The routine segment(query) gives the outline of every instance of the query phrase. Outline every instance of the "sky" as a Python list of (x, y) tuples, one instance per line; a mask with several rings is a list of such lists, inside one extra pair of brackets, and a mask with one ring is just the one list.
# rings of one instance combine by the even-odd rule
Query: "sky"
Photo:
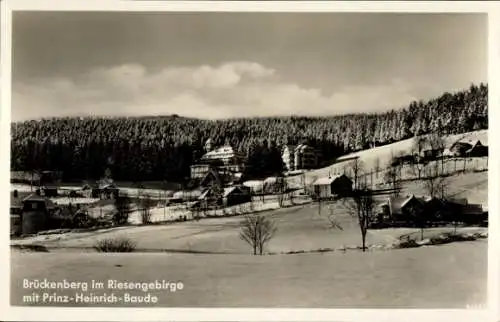
[(303, 115), (320, 116), (364, 112), (378, 112), (405, 107), (413, 100), (434, 98), (445, 92), (467, 88), (472, 83), (487, 82), (487, 16), (481, 14), (326, 13), (165, 13), (84, 12), (15, 12), (13, 16), (12, 65), (12, 121), (49, 117), (96, 115), (100, 116), (177, 115), (210, 119), (219, 118), (288, 115)]

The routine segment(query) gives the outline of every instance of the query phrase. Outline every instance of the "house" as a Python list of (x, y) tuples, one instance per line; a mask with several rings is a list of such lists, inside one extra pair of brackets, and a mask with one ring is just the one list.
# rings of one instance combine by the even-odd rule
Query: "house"
[(118, 187), (113, 183), (102, 183), (99, 185), (99, 189), (101, 193), (101, 198), (104, 199), (111, 199), (118, 195), (119, 191)]
[(217, 185), (221, 187), (231, 184), (234, 178), (228, 173), (227, 173), (223, 170), (220, 169), (210, 168), (208, 172), (198, 181), (198, 186), (202, 188), (211, 187), (209, 186)]
[(485, 212), (483, 209), (482, 205), (476, 204), (469, 204), (466, 199), (446, 199), (444, 202), (449, 210), (450, 216), (448, 221), (455, 221), (469, 223), (477, 223), (482, 220), (487, 220), (487, 217), (483, 219)]
[(10, 232), (16, 235), (21, 234), (33, 234), (45, 229), (46, 229), (51, 215), (57, 208), (55, 204), (49, 199), (35, 193), (23, 194), (17, 191), (13, 191), (11, 194), (11, 202), (10, 206), (11, 222), (13, 225)]
[(230, 170), (234, 172), (242, 172), (244, 169), (244, 165), (246, 161), (246, 157), (241, 153), (234, 150), (232, 146), (228, 145), (223, 146), (208, 152), (202, 156), (201, 161), (204, 162), (217, 161), (221, 161), (223, 165), (222, 165), (225, 169)]
[(440, 199), (433, 197), (417, 197), (412, 195), (401, 197), (391, 197), (385, 202), (379, 205), (377, 213), (377, 222), (385, 221), (413, 223), (419, 222), (423, 223), (432, 222), (449, 222), (480, 223), (488, 219), (481, 205), (469, 204), (466, 199)]
[(119, 188), (110, 180), (104, 180), (94, 183), (88, 183), (83, 185), (82, 190), (83, 194), (88, 198), (111, 199), (119, 194)]
[(57, 185), (61, 182), (62, 172), (56, 171), (11, 171), (11, 175), (10, 179), (12, 183), (18, 183), (36, 185)]
[(431, 148), (427, 148), (422, 150), (420, 156), (419, 154), (419, 158), (426, 160), (433, 160), (437, 158), (441, 155), (443, 154), (443, 150), (439, 149)]
[(223, 205), (223, 201), (224, 189), (225, 188), (219, 189), (215, 187), (212, 187), (205, 189), (197, 199), (199, 203), (196, 205), (202, 209), (215, 208), (221, 207)]
[(221, 177), (228, 177), (228, 182), (239, 182), (245, 167), (246, 158), (243, 154), (236, 151), (229, 145), (226, 145), (213, 150), (211, 140), (208, 140), (205, 146), (206, 152), (197, 163), (190, 166), (191, 174), (191, 179), (193, 182), (204, 178), (207, 173), (214, 169), (219, 173)]
[(385, 202), (381, 205), (379, 211), (378, 216), (387, 219), (391, 221), (413, 221), (423, 212), (424, 208), (424, 204), (421, 199), (417, 198), (413, 195), (401, 197), (391, 197)]
[(223, 202), (225, 206), (231, 206), (249, 202), (251, 202), (251, 196), (250, 189), (244, 186), (232, 186), (234, 187), (230, 187), (224, 188), (223, 197)]
[(11, 225), (10, 227), (11, 235), (17, 236), (22, 234), (22, 220), (23, 204), (23, 200), (27, 197), (33, 193), (30, 192), (26, 192), (14, 190), (15, 191), (11, 191), (10, 198), (10, 221)]
[(292, 145), (285, 145), (282, 150), (282, 159), (285, 166), (286, 171), (291, 171), (305, 169), (312, 169), (317, 167), (319, 163), (319, 153), (313, 148), (305, 144), (300, 144), (296, 146)]
[(205, 209), (215, 207), (219, 207), (223, 206), (227, 207), (249, 202), (251, 201), (250, 189), (244, 186), (234, 186), (230, 187), (226, 187), (220, 190), (216, 187), (207, 188), (198, 198), (200, 208)]
[(349, 194), (352, 190), (352, 186), (353, 184), (352, 180), (342, 173), (338, 175), (332, 176), (317, 179), (312, 184), (315, 197), (320, 199), (325, 198), (329, 198), (337, 196), (345, 196)]
[(42, 192), (44, 196), (49, 197), (57, 197), (58, 195), (58, 187), (53, 185), (46, 185), (48, 186), (44, 186), (41, 188), (41, 192)]
[(418, 198), (423, 206), (422, 211), (420, 215), (424, 221), (446, 221), (449, 216), (449, 211), (445, 203), (441, 199), (434, 197), (420, 197)]
[(299, 144), (295, 149), (294, 164), (294, 170), (305, 169), (313, 169), (317, 167), (318, 163), (318, 153), (311, 147), (307, 145), (303, 144)]
[(481, 157), (488, 156), (488, 147), (483, 145), (480, 140), (476, 140), (471, 143), (471, 147), (466, 152), (467, 156), (472, 157)]
[(260, 194), (264, 192), (264, 181), (262, 180), (251, 180), (243, 182), (243, 186), (249, 188), (252, 194)]
[(40, 174), (34, 171), (11, 171), (10, 175), (10, 179), (11, 183), (30, 184), (35, 185), (39, 184), (41, 178)]
[(282, 159), (286, 170), (288, 171), (292, 171), (296, 170), (295, 167), (295, 150), (296, 146), (294, 145), (285, 145), (282, 150)]
[(203, 164), (195, 164), (190, 166), (190, 175), (191, 179), (200, 179), (204, 178), (206, 174), (210, 171), (211, 167), (211, 165), (207, 163)]
[(101, 195), (99, 187), (97, 183), (87, 183), (83, 185), (82, 190), (83, 195), (88, 198), (99, 198), (102, 196)]
[(472, 147), (472, 145), (468, 143), (464, 142), (456, 142), (453, 144), (448, 148), (444, 150), (443, 155), (443, 156), (450, 157), (464, 157), (467, 155), (467, 151), (469, 151)]
[(194, 201), (198, 199), (201, 196), (202, 192), (200, 189), (196, 189), (192, 190), (184, 190), (175, 192), (172, 197), (170, 201), (175, 203), (184, 202)]
[(270, 194), (282, 192), (285, 187), (285, 181), (283, 177), (267, 177), (263, 182), (263, 189), (265, 193), (269, 193)]

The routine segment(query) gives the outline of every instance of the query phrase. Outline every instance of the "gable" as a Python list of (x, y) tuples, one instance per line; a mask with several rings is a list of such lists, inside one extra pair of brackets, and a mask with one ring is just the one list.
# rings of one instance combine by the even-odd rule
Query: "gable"
[(344, 176), (343, 174), (338, 177), (336, 177), (332, 183), (335, 184), (344, 185), (348, 185), (352, 186), (352, 180), (345, 175)]

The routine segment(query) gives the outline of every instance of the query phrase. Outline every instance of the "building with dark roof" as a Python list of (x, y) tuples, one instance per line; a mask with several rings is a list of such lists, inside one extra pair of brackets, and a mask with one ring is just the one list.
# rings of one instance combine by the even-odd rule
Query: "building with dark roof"
[(351, 179), (344, 174), (339, 174), (332, 176), (319, 178), (312, 183), (314, 195), (317, 198), (328, 198), (344, 196), (348, 195), (352, 191), (353, 187), (353, 183)]
[(410, 223), (439, 221), (448, 222), (461, 222), (470, 223), (479, 221), (483, 219), (484, 212), (481, 205), (473, 204), (469, 204), (466, 199), (442, 199), (431, 197), (417, 197), (413, 195), (398, 197), (390, 197), (378, 206), (377, 215), (379, 221), (406, 222)]
[(10, 201), (11, 233), (15, 235), (22, 234), (31, 234), (36, 233), (46, 228), (50, 217), (57, 207), (53, 201), (36, 193), (29, 193), (16, 191), (12, 191)]

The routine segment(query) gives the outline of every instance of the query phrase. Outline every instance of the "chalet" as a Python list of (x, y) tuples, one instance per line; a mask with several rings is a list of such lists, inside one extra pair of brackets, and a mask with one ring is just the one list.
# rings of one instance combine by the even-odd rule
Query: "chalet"
[(11, 225), (11, 233), (15, 235), (24, 234), (31, 234), (36, 233), (46, 228), (51, 215), (56, 209), (56, 205), (49, 199), (35, 193), (21, 193), (17, 191), (13, 191), (11, 194), (10, 205)]
[(249, 202), (251, 201), (250, 189), (244, 186), (233, 186), (231, 187), (226, 187), (220, 190), (215, 187), (208, 188), (200, 195), (198, 199), (200, 203), (199, 206), (203, 208), (207, 208), (224, 206), (227, 207)]
[(339, 196), (343, 196), (348, 195), (352, 190), (353, 181), (346, 176), (347, 175), (342, 174), (328, 177), (320, 178), (313, 182), (314, 195), (318, 198), (329, 198)]
[(241, 153), (234, 150), (232, 146), (226, 145), (210, 151), (203, 155), (200, 162), (208, 162), (219, 161), (223, 163), (222, 167), (227, 170), (235, 173), (244, 171), (244, 165), (246, 161), (246, 157)]
[(417, 217), (422, 213), (424, 209), (424, 205), (421, 199), (417, 198), (413, 195), (408, 195), (410, 196), (403, 197), (389, 198), (388, 202), (390, 214), (390, 218), (394, 221), (398, 221), (402, 220), (406, 221), (409, 220), (413, 220)]
[(198, 181), (198, 186), (202, 188), (205, 188), (210, 187), (214, 185), (221, 187), (229, 185), (231, 182), (231, 176), (218, 170), (214, 168), (210, 168), (208, 172)]
[(483, 145), (480, 140), (476, 140), (471, 143), (471, 147), (466, 152), (467, 156), (472, 157), (481, 157), (488, 156), (488, 147)]
[(239, 182), (245, 167), (246, 158), (243, 154), (236, 151), (229, 145), (222, 146), (216, 149), (212, 149), (212, 143), (210, 139), (208, 139), (205, 145), (206, 152), (197, 163), (190, 166), (191, 174), (191, 181), (197, 181), (202, 180), (206, 175), (209, 172), (213, 170), (217, 171), (221, 177), (227, 177), (229, 183)]
[(467, 202), (467, 199), (447, 199), (444, 201), (449, 212), (449, 221), (456, 221), (470, 223), (477, 223), (482, 220), (487, 220), (487, 215), (485, 219), (484, 217), (486, 212), (483, 209), (482, 205), (476, 204), (471, 204)]
[(446, 221), (449, 217), (450, 214), (447, 206), (440, 198), (425, 196), (427, 197), (421, 197), (417, 198), (421, 203), (423, 205), (422, 210), (420, 214), (421, 220), (426, 221)]
[(223, 198), (224, 190), (226, 189), (217, 189), (217, 187), (212, 187), (204, 190), (198, 198), (197, 197), (198, 203), (198, 207), (203, 208), (201, 209), (215, 208), (219, 207), (223, 205)]
[(467, 155), (467, 151), (469, 151), (472, 147), (472, 145), (468, 143), (464, 142), (456, 142), (453, 144), (443, 152), (443, 155), (447, 157), (464, 157)]
[(251, 201), (251, 194), (250, 189), (247, 188), (243, 186), (232, 186), (234, 187), (229, 187), (224, 189), (223, 196), (223, 202), (225, 206), (231, 206), (249, 202)]
[(407, 222), (415, 223), (416, 221), (427, 222), (431, 221), (446, 222), (451, 222), (455, 221), (469, 223), (478, 223), (484, 220), (484, 212), (481, 205), (468, 204), (466, 199), (440, 199), (432, 197), (417, 197), (413, 195), (402, 197), (391, 197), (385, 202), (379, 205), (377, 215), (378, 221)]
[(380, 205), (378, 217), (386, 220), (398, 222), (399, 221), (409, 222), (434, 220), (437, 217), (441, 217), (446, 216), (445, 208), (442, 201), (433, 197), (417, 197), (413, 195), (407, 195), (409, 196), (397, 197), (391, 197), (385, 202)]

